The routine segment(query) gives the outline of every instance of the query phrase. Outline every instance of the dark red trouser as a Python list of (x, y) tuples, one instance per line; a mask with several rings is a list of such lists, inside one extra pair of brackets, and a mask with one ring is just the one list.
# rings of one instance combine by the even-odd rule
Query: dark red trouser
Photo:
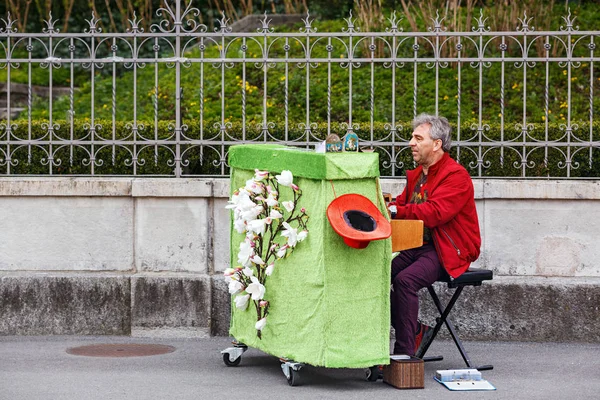
[(418, 327), (418, 320), (419, 304), (417, 292), (423, 288), (429, 286), (446, 274), (439, 260), (433, 244), (426, 244), (421, 247), (402, 251), (392, 262), (391, 282), (394, 288), (391, 294), (391, 321), (395, 331), (396, 341), (394, 347), (394, 354), (415, 355), (415, 337)]

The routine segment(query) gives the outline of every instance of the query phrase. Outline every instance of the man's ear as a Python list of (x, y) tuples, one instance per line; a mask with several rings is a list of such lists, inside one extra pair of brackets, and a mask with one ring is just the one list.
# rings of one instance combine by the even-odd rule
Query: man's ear
[(441, 149), (442, 147), (442, 140), (438, 139), (439, 140), (435, 140), (434, 145), (434, 150), (436, 151)]

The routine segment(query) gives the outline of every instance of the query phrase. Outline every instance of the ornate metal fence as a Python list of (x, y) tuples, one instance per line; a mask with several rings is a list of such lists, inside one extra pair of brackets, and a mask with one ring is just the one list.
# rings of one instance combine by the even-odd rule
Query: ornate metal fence
[[(512, 32), (493, 32), (482, 13), (470, 32), (448, 32), (438, 16), (426, 32), (403, 32), (395, 13), (388, 18), (389, 25), (383, 32), (361, 32), (351, 14), (341, 32), (321, 32), (308, 12), (297, 32), (275, 32), (266, 14), (259, 29), (250, 33), (233, 33), (224, 15), (213, 33), (195, 20), (198, 10), (177, 0), (158, 11), (159, 21), (144, 33), (135, 17), (126, 32), (102, 33), (93, 14), (84, 33), (60, 32), (51, 14), (42, 33), (18, 33), (9, 14), (0, 24), (0, 72), (3, 78), (7, 111), (0, 123), (0, 174), (8, 175), (151, 175), (171, 176), (228, 175), (226, 160), (229, 146), (241, 143), (269, 142), (311, 148), (331, 133), (357, 132), (361, 148), (380, 152), (382, 176), (397, 176), (413, 166), (408, 147), (411, 131), (410, 120), (421, 111), (445, 115), (455, 125), (453, 155), (477, 177), (600, 177), (599, 142), (594, 123), (600, 79), (594, 67), (599, 58), (594, 52), (600, 31), (580, 31), (569, 11), (559, 31), (535, 31), (530, 17), (523, 15)], [(46, 81), (48, 96), (35, 96), (40, 74)], [(25, 94), (19, 101), (16, 94), (19, 87)], [(63, 96), (55, 98), (59, 85)]]

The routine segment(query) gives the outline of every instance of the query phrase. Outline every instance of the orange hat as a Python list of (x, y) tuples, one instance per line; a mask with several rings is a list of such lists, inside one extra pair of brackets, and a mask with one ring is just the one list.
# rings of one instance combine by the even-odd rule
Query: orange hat
[(374, 203), (364, 196), (357, 194), (345, 194), (334, 199), (329, 205), (327, 209), (327, 217), (334, 231), (341, 236), (346, 244), (351, 247), (359, 249), (366, 248), (370, 241), (388, 238), (391, 234), (391, 224), (383, 215)]

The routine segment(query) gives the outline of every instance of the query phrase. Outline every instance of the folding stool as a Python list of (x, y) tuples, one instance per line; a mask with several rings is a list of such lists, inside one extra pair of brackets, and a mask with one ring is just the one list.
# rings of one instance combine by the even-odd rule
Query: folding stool
[(424, 357), (431, 344), (437, 335), (443, 323), (445, 324), (460, 353), (468, 368), (472, 368), (480, 370), (489, 370), (493, 369), (493, 365), (474, 366), (455, 329), (448, 317), (465, 286), (480, 286), (484, 280), (493, 280), (493, 271), (485, 269), (471, 268), (456, 279), (452, 279), (448, 278), (442, 281), (447, 283), (448, 287), (455, 290), (449, 302), (444, 309), (432, 285), (427, 288), (440, 315), (434, 328), (432, 334), (419, 350), (416, 356), (426, 361), (437, 361), (444, 358), (440, 356), (428, 357)]

